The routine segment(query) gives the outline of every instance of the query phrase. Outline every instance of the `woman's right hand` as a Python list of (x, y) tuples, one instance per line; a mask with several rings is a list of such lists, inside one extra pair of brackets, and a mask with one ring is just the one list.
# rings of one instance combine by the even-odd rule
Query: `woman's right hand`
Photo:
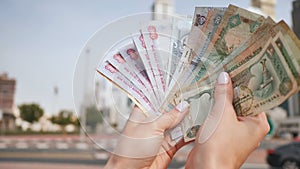
[(226, 72), (222, 72), (219, 76), (216, 84), (214, 98), (215, 102), (211, 112), (203, 125), (198, 132), (194, 147), (188, 157), (186, 164), (186, 168), (198, 168), (209, 169), (222, 168), (231, 169), (240, 168), (251, 152), (255, 150), (259, 145), (261, 141), (269, 131), (269, 125), (265, 113), (261, 113), (255, 116), (241, 117), (237, 117), (232, 103), (233, 99), (233, 90), (231, 81), (229, 76)]

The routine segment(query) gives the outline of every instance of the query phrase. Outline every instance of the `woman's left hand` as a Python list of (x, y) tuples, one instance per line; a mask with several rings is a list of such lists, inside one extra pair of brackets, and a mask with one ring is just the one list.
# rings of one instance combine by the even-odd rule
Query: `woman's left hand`
[(186, 144), (182, 140), (175, 145), (171, 145), (171, 140), (169, 136), (165, 135), (165, 131), (169, 129), (174, 127), (182, 121), (189, 110), (189, 105), (187, 102), (183, 102), (178, 104), (174, 109), (167, 113), (163, 113), (161, 116), (157, 117), (147, 116), (143, 113), (141, 109), (135, 106), (119, 139), (116, 147), (108, 162), (105, 167), (105, 169), (110, 168), (126, 168), (130, 169), (151, 168), (166, 168), (172, 159), (174, 155), (180, 148)]

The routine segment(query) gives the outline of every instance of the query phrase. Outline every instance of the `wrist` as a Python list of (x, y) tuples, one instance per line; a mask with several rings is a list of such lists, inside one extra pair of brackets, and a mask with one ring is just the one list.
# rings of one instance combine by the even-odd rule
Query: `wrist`
[(149, 165), (149, 159), (145, 158), (132, 158), (124, 157), (113, 154), (109, 159), (104, 168), (105, 169), (118, 169), (126, 167), (124, 168), (129, 169), (144, 169), (149, 167), (151, 163)]
[(109, 159), (104, 168), (105, 169), (115, 169), (124, 168), (124, 166), (125, 166), (130, 169), (134, 169), (133, 164), (136, 162), (132, 159), (120, 156), (113, 154)]
[(104, 168), (105, 169), (117, 169), (120, 165), (121, 164), (120, 159), (118, 160), (119, 159), (114, 156), (116, 155), (112, 155), (107, 162)]
[(222, 150), (217, 150), (215, 151), (210, 148), (208, 152), (207, 150), (206, 152), (205, 147), (198, 148), (197, 144), (192, 150), (189, 155), (186, 164), (186, 168), (189, 169), (217, 169), (221, 168), (228, 169), (234, 169), (239, 168), (236, 162), (236, 159), (231, 157), (230, 159), (226, 158), (226, 152), (222, 152)]

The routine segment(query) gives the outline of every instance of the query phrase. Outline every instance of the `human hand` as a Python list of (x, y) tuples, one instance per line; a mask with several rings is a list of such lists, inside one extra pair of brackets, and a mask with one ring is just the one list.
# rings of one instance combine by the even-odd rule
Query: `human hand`
[(229, 75), (223, 71), (219, 76), (215, 87), (214, 96), (214, 105), (205, 122), (198, 132), (194, 147), (189, 154), (186, 164), (186, 168), (203, 168), (207, 169), (224, 168), (228, 168), (232, 169), (236, 168), (240, 168), (251, 152), (257, 148), (262, 140), (269, 130), (269, 127), (265, 113), (261, 113), (255, 116), (241, 117), (237, 117), (232, 103), (233, 99), (233, 93), (232, 84)]
[(110, 168), (125, 168), (130, 169), (137, 168), (135, 169), (146, 168), (166, 168), (170, 162), (176, 151), (186, 144), (182, 141), (175, 145), (170, 144), (170, 137), (164, 134), (166, 130), (174, 127), (182, 121), (184, 117), (188, 112), (189, 106), (187, 102), (183, 102), (179, 104), (174, 109), (167, 113), (162, 114), (160, 117), (152, 117), (154, 116), (146, 117), (145, 114), (136, 106), (135, 106), (119, 139), (116, 148), (113, 153), (105, 167), (105, 169)]

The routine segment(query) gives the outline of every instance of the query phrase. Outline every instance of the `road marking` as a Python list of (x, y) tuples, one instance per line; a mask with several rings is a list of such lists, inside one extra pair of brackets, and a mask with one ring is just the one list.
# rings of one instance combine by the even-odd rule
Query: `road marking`
[(24, 142), (17, 142), (15, 145), (17, 149), (27, 149), (28, 148), (28, 144)]
[(69, 147), (67, 143), (62, 142), (58, 142), (57, 144), (56, 142), (56, 148), (59, 149), (68, 149)]
[(109, 154), (107, 153), (103, 153), (105, 152), (101, 153), (95, 153), (94, 155), (95, 159), (101, 160), (105, 160), (109, 158)]
[(88, 144), (83, 142), (80, 142), (75, 144), (76, 149), (85, 150), (87, 150), (89, 148)]
[(6, 143), (0, 143), (0, 149), (4, 149), (8, 147), (7, 146)]
[(36, 143), (36, 148), (39, 149), (49, 149), (49, 147), (48, 143), (42, 142), (38, 143)]
[(241, 168), (242, 169), (257, 169), (255, 168), (260, 169), (268, 169), (269, 167), (270, 166), (266, 164), (262, 164), (250, 163), (244, 163)]

